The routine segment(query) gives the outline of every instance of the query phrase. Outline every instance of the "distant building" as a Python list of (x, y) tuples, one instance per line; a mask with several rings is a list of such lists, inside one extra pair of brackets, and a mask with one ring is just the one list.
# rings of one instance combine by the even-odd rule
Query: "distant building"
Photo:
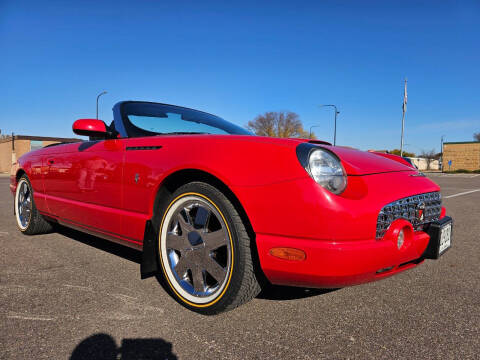
[(440, 164), (439, 160), (433, 159), (422, 158), (414, 157), (409, 157), (409, 158), (414, 165), (421, 171), (428, 170), (440, 170)]
[(471, 171), (480, 169), (480, 142), (445, 142), (443, 145), (443, 171), (452, 171), (462, 169), (469, 170)]
[(0, 138), (0, 173), (9, 173), (11, 169), (11, 165), (16, 162), (17, 159), (24, 154), (30, 151), (38, 149), (52, 144), (66, 142), (78, 142), (82, 139), (70, 138), (44, 137), (40, 136), (13, 135), (15, 136), (6, 136)]
[[(435, 159), (431, 159), (415, 157), (412, 157), (402, 156), (407, 159), (407, 158), (410, 159), (411, 163), (420, 171), (431, 170), (433, 171), (440, 170), (440, 164), (439, 160)], [(374, 152), (381, 153), (392, 154), (392, 152), (387, 150), (368, 150), (368, 152)]]

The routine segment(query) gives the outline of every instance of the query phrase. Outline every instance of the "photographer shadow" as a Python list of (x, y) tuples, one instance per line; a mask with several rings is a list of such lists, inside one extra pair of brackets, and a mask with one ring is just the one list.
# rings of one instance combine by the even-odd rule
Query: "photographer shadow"
[(91, 336), (83, 340), (73, 351), (69, 360), (117, 360), (115, 359), (128, 360), (138, 359), (145, 360), (165, 360), (163, 359), (174, 360), (179, 358), (172, 352), (172, 344), (160, 338), (130, 339), (123, 339), (120, 347), (111, 336), (103, 333), (99, 333)]

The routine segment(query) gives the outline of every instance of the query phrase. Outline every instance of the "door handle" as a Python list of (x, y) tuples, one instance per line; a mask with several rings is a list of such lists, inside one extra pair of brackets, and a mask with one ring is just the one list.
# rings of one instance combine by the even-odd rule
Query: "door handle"
[(48, 164), (51, 164), (49, 165), (54, 164), (54, 159), (48, 159)]

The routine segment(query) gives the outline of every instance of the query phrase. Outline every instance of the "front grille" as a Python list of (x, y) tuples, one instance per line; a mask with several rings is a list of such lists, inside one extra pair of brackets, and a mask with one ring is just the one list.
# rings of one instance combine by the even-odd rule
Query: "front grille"
[[(400, 199), (386, 205), (382, 208), (378, 216), (376, 232), (376, 238), (378, 239), (382, 238), (392, 222), (398, 219), (404, 219), (412, 223), (415, 230), (422, 230), (425, 224), (430, 223), (439, 219), (441, 212), (441, 196), (439, 192), (430, 192)], [(423, 211), (423, 220), (422, 217), (422, 209)]]

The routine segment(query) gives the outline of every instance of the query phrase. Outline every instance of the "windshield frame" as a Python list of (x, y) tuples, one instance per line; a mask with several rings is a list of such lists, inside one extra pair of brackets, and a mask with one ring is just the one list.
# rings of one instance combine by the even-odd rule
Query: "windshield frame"
[[(253, 135), (250, 131), (223, 119), (217, 116), (203, 111), (175, 105), (161, 103), (141, 101), (124, 101), (116, 104), (113, 108), (115, 123), (122, 123), (115, 127), (123, 137), (133, 138), (138, 137), (160, 136), (171, 135), (187, 135), (189, 134), (184, 132), (168, 133), (154, 133), (148, 134), (148, 130), (137, 127), (129, 120), (128, 115), (147, 116), (148, 110), (142, 112), (142, 104), (149, 107), (154, 106), (167, 106), (174, 109), (178, 109), (180, 112), (184, 111), (190, 113), (198, 113), (200, 116), (199, 120), (200, 123), (220, 129), (227, 133), (223, 135)], [(137, 129), (139, 129), (144, 133), (140, 135)], [(159, 113), (163, 110), (159, 108)], [(156, 117), (151, 115), (149, 116)]]

